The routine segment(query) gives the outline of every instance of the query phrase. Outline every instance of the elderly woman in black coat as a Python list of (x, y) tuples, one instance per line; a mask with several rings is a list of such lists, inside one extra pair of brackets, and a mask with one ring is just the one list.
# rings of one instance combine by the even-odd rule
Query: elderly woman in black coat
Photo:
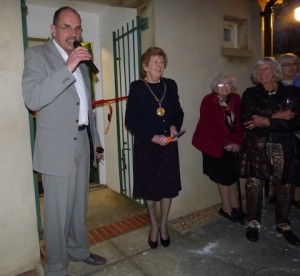
[(258, 239), (261, 220), (261, 213), (264, 181), (273, 181), (276, 193), (276, 230), (283, 235), (287, 241), (295, 245), (300, 245), (300, 241), (296, 235), (291, 231), (289, 223), (288, 216), (292, 202), (295, 186), (299, 181), (300, 173), (299, 161), (294, 151), (293, 144), (293, 132), (300, 129), (300, 111), (299, 100), (300, 92), (298, 88), (291, 86), (285, 86), (279, 81), (281, 76), (281, 68), (278, 62), (272, 57), (264, 57), (257, 62), (254, 68), (252, 76), (253, 82), (257, 85), (249, 88), (243, 93), (241, 107), (241, 121), (244, 125), (246, 129), (246, 135), (240, 152), (239, 161), (239, 172), (241, 177), (247, 178), (245, 189), (246, 189), (247, 210), (249, 218), (249, 223), (246, 232), (246, 238), (255, 243)]

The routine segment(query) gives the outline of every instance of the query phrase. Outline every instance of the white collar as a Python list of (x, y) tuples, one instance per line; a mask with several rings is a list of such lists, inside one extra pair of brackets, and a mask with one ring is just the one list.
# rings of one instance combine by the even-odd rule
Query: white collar
[(58, 50), (62, 56), (65, 62), (68, 58), (68, 55), (66, 51), (57, 43), (55, 39), (53, 39), (53, 42), (55, 46)]

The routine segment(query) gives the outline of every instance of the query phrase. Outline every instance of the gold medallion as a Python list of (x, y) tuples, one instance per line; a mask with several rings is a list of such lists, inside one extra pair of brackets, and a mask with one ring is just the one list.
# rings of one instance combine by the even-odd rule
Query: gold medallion
[(157, 115), (160, 116), (164, 116), (165, 112), (165, 109), (164, 108), (160, 106), (160, 107), (157, 108)]
[(154, 92), (153, 92), (145, 79), (143, 80), (146, 85), (148, 88), (150, 92), (153, 96), (155, 100), (158, 104), (159, 106), (156, 111), (158, 117), (159, 115), (160, 117), (164, 116), (165, 112), (166, 112), (164, 108), (162, 107), (161, 106), (162, 103), (165, 97), (167, 91), (167, 87), (164, 81), (163, 85), (164, 83), (164, 91), (162, 96), (161, 99), (158, 99)]

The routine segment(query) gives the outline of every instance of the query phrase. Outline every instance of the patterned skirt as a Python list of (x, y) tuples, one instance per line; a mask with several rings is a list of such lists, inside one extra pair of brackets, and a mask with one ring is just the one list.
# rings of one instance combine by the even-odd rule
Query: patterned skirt
[(148, 200), (158, 201), (164, 198), (172, 198), (176, 197), (181, 189), (180, 170), (178, 152), (178, 142), (172, 142), (165, 146), (161, 146), (152, 142), (146, 143), (135, 137), (134, 139), (133, 162), (134, 184), (133, 193), (133, 197)]

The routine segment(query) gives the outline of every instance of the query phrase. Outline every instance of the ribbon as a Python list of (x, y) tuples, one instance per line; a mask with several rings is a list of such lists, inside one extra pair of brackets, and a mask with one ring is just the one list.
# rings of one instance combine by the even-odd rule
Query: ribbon
[(109, 99), (105, 99), (94, 101), (92, 102), (92, 106), (95, 107), (100, 105), (101, 106), (107, 104), (109, 108), (108, 119), (108, 125), (105, 129), (104, 131), (106, 135), (108, 133), (112, 117), (113, 113), (113, 109), (110, 103), (113, 103), (124, 100), (128, 98), (128, 96), (124, 96), (122, 97), (115, 98)]

